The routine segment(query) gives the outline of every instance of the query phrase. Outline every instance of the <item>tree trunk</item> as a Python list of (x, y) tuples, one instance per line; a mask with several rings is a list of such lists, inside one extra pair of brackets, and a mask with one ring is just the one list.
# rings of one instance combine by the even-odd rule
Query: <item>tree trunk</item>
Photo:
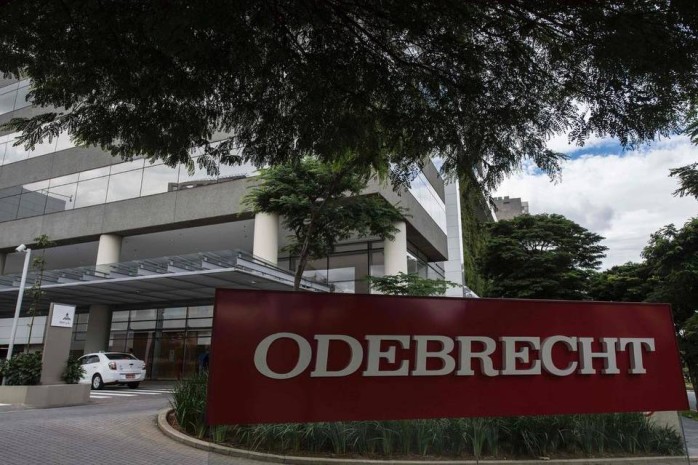
[(337, 185), (342, 178), (350, 172), (350, 168), (348, 165), (345, 169), (336, 174), (331, 184), (323, 194), (322, 196), (323, 200), (316, 210), (312, 212), (308, 225), (305, 238), (299, 255), (299, 259), (294, 278), (294, 291), (299, 291), (303, 273), (307, 265), (310, 241), (312, 239), (316, 225), (316, 220), (319, 213), (325, 207), (327, 200), (333, 196)]
[(310, 241), (315, 228), (315, 222), (314, 218), (311, 218), (306, 236), (300, 251), (299, 254), (299, 259), (294, 278), (294, 291), (298, 291), (300, 287), (301, 282), (303, 273), (307, 265), (309, 250)]

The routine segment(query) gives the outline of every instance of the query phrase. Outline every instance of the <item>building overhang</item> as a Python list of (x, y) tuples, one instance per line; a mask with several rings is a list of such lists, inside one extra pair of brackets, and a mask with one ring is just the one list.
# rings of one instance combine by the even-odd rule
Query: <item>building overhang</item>
[[(242, 251), (216, 251), (169, 257), (163, 257), (104, 265), (45, 271), (42, 276), (40, 304), (44, 305), (54, 302), (83, 306), (98, 304), (120, 307), (145, 306), (178, 302), (211, 301), (214, 297), (216, 288), (273, 290), (293, 290), (293, 274)], [(0, 276), (0, 318), (13, 316), (21, 279), (21, 275)], [(39, 277), (35, 271), (28, 274), (22, 309), (24, 314), (29, 309), (33, 299), (29, 290)], [(330, 286), (305, 279), (301, 283), (301, 290), (317, 292), (330, 292)]]

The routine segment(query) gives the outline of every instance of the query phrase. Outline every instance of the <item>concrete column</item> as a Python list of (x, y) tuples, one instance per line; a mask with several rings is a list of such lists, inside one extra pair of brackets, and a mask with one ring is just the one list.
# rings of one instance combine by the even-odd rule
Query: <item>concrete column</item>
[[(99, 304), (91, 304), (89, 311), (88, 322), (84, 352), (89, 353), (108, 349), (109, 337), (111, 322), (112, 311), (107, 305)], [(119, 262), (122, 241), (122, 237), (117, 235), (107, 234), (100, 235), (96, 265), (100, 265)]]
[[(446, 280), (462, 286), (464, 282), (463, 246), (461, 216), (460, 197), (460, 192), (458, 180), (454, 180), (445, 184), (445, 202), (447, 222), (447, 235), (448, 259), (444, 264), (444, 272)], [(452, 287), (447, 289), (445, 295), (452, 297), (463, 297), (463, 287)]]
[(398, 230), (394, 235), (394, 240), (384, 239), (384, 269), (385, 275), (394, 275), (400, 272), (408, 273), (407, 260), (407, 243), (406, 224), (403, 220), (393, 224)]
[(122, 237), (117, 235), (109, 234), (104, 234), (100, 236), (98, 250), (97, 254), (96, 265), (115, 263), (119, 261), (122, 241)]
[(7, 254), (5, 253), (0, 253), (0, 275), (4, 274), (4, 270), (7, 257)]
[(278, 214), (260, 213), (255, 214), (253, 245), (253, 255), (276, 265), (278, 262), (278, 245), (279, 223), (279, 218)]
[(90, 305), (88, 322), (84, 349), (84, 353), (90, 353), (108, 349), (111, 320), (112, 313), (110, 309), (107, 305), (99, 304)]

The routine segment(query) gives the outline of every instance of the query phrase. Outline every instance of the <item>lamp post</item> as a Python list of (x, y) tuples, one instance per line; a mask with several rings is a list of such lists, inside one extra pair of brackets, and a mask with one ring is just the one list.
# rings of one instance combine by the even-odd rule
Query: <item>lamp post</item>
[[(18, 252), (25, 252), (25, 257), (22, 275), (19, 289), (15, 311), (11, 330), (10, 339), (6, 360), (10, 360), (12, 356), (15, 341), (16, 333), (23, 297), (31, 254), (31, 249), (27, 248), (23, 243), (15, 249)], [(5, 377), (3, 377), (2, 385), (5, 385)]]

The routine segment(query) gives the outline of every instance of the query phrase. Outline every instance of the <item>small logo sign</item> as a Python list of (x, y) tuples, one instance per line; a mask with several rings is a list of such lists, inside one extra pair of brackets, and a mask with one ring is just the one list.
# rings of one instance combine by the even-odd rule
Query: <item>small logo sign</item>
[(72, 328), (75, 315), (75, 306), (71, 305), (54, 303), (51, 321), (51, 326), (58, 327)]

